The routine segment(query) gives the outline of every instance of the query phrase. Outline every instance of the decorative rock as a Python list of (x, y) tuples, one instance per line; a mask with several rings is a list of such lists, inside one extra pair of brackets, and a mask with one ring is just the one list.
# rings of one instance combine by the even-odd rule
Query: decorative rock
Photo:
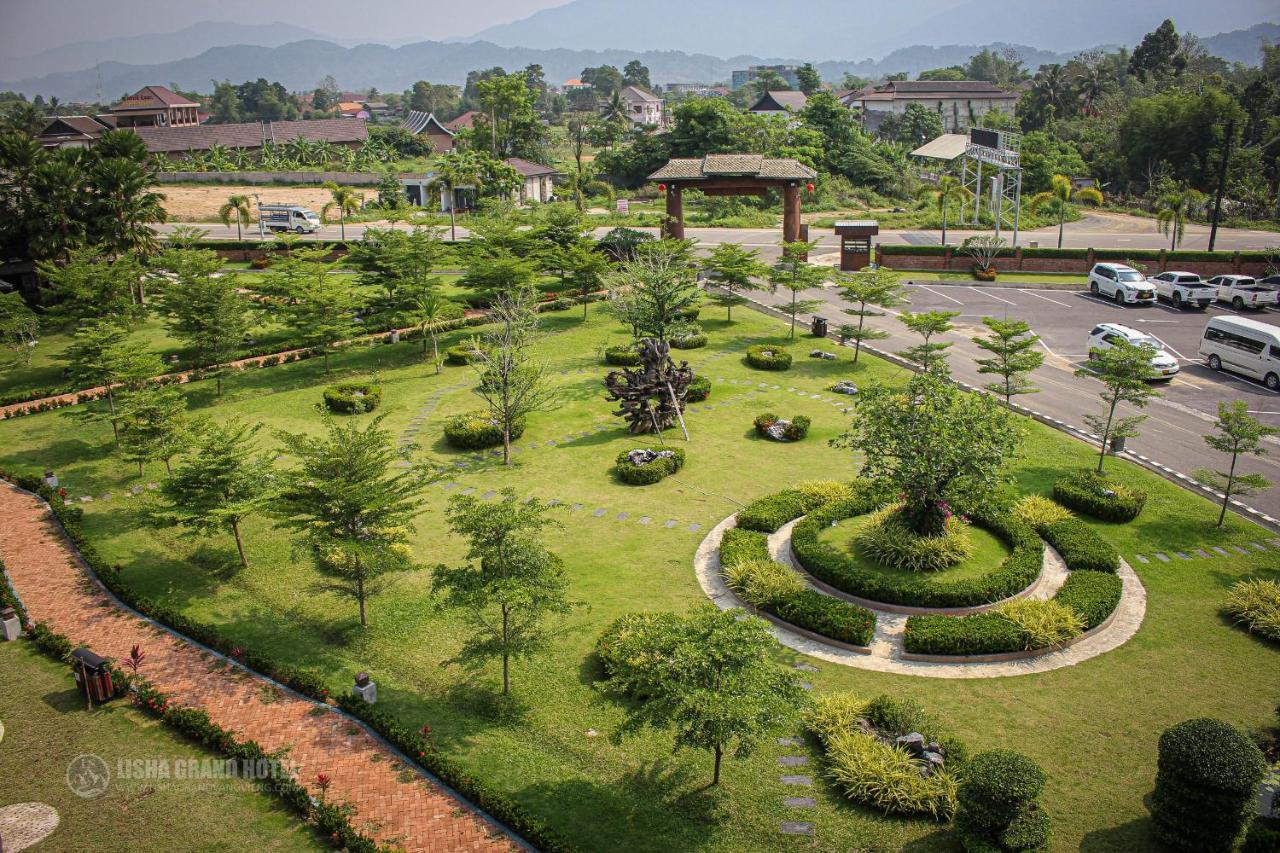
[(375, 704), (377, 697), (377, 693), (376, 682), (370, 681), (363, 685), (357, 684), (352, 686), (352, 695), (359, 697), (369, 704)]
[(777, 744), (781, 746), (799, 746), (800, 742), (798, 738), (792, 737), (781, 737), (777, 739)]
[(927, 777), (932, 775), (943, 768), (945, 763), (943, 756), (936, 752), (926, 751), (921, 757), (925, 764), (922, 774)]
[(859, 392), (856, 384), (848, 380), (842, 380), (834, 385), (831, 390), (835, 393), (850, 395), (855, 395)]
[(809, 353), (809, 357), (825, 360), (834, 360), (838, 357), (834, 354), (821, 350), (814, 350)]
[(627, 459), (629, 463), (638, 466), (648, 464), (657, 459), (662, 458), (669, 458), (675, 455), (674, 451), (668, 450), (655, 451), (648, 449), (633, 449), (627, 453)]
[(917, 732), (914, 732), (895, 738), (894, 746), (905, 749), (915, 756), (921, 756), (925, 751), (926, 742), (922, 734)]

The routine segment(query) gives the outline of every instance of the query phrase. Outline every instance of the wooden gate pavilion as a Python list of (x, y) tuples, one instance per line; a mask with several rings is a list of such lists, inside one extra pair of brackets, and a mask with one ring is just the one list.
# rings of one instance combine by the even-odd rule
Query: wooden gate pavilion
[(794, 242), (800, 239), (800, 193), (802, 184), (807, 184), (816, 178), (815, 171), (793, 159), (778, 159), (749, 154), (714, 154), (701, 158), (673, 159), (649, 176), (649, 180), (659, 182), (666, 196), (666, 213), (662, 228), (662, 237), (683, 239), (685, 234), (682, 195), (684, 189), (695, 189), (711, 196), (764, 195), (769, 188), (780, 188), (783, 196), (783, 241)]

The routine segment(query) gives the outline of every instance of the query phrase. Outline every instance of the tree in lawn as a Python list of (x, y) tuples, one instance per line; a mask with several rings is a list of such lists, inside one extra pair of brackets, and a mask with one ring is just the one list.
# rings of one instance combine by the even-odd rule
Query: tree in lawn
[(683, 241), (664, 240), (642, 246), (633, 259), (622, 262), (621, 270), (610, 279), (610, 299), (607, 310), (631, 329), (636, 339), (648, 337), (663, 345), (669, 344), (670, 340), (692, 332), (695, 327), (689, 315), (698, 304), (699, 296), (695, 274), (689, 264), (689, 246)]
[(443, 324), (462, 317), (463, 309), (444, 295), (436, 278), (408, 280), (398, 289), (401, 309), (406, 317), (422, 335), (422, 356), (427, 359), (428, 341), (431, 348), (431, 360), (437, 375), (441, 372), (442, 360), (439, 353), (439, 333)]
[[(159, 244), (152, 223), (165, 221), (164, 196), (150, 190), (156, 180), (156, 169), (141, 137), (129, 131), (119, 130), (103, 134), (92, 149), (89, 176), (94, 191), (89, 201), (91, 220), (90, 237), (116, 259), (128, 255), (140, 259), (155, 252)], [(145, 305), (144, 280), (140, 275), (132, 284), (135, 302), (140, 308)]]
[(147, 385), (126, 395), (121, 399), (119, 440), (124, 458), (137, 463), (139, 477), (144, 476), (144, 467), (147, 462), (157, 460), (164, 462), (167, 473), (171, 473), (171, 459), (185, 448), (188, 438), (185, 398), (172, 386)]
[(951, 342), (939, 343), (932, 339), (954, 329), (950, 321), (959, 315), (959, 312), (935, 311), (913, 313), (905, 311), (898, 316), (902, 323), (910, 330), (922, 338), (923, 342), (898, 353), (902, 357), (921, 366), (926, 373), (935, 371), (945, 375), (949, 371), (945, 353), (951, 346)]
[[(219, 275), (225, 262), (213, 250), (173, 249), (161, 254), (159, 266), (172, 274), (172, 278), (161, 290), (159, 300), (161, 311), (168, 316), (171, 333), (187, 344), (197, 365), (211, 367), (233, 361), (251, 325), (251, 304), (240, 292), (235, 276)], [(211, 370), (216, 382), (216, 394), (222, 396), (224, 369)]]
[(323, 350), (325, 374), (330, 371), (329, 356), (334, 345), (350, 336), (354, 328), (354, 313), (361, 303), (360, 296), (347, 277), (330, 274), (342, 261), (327, 262), (323, 259), (328, 251), (324, 249), (297, 249), (284, 264), (287, 269), (289, 293), (292, 302), (284, 307), (283, 318), (300, 340), (308, 346)]
[(1103, 194), (1094, 187), (1084, 187), (1074, 189), (1071, 177), (1064, 175), (1054, 175), (1049, 190), (1038, 193), (1031, 199), (1030, 206), (1031, 213), (1037, 213), (1043, 208), (1058, 220), (1059, 228), (1057, 248), (1063, 248), (1065, 218), (1073, 208), (1072, 201), (1098, 206), (1103, 203)]
[(913, 375), (904, 388), (878, 384), (862, 391), (857, 417), (848, 431), (832, 441), (833, 446), (857, 450), (866, 455), (860, 474), (903, 496), (903, 515), (917, 535), (928, 537), (944, 534), (951, 507), (979, 506), (1003, 480), (1005, 464), (1016, 451), (1022, 435), (1008, 412), (993, 397), (964, 392), (933, 371)]
[(807, 698), (794, 675), (781, 669), (772, 659), (776, 643), (765, 621), (736, 610), (723, 611), (706, 603), (675, 624), (671, 633), (654, 636), (656, 654), (645, 656), (647, 665), (619, 684), (604, 682), (604, 692), (623, 698), (641, 695), (645, 700), (631, 704), (628, 717), (614, 738), (649, 727), (674, 730), (676, 747), (709, 750), (714, 758), (711, 785), (719, 785), (723, 758), (727, 753), (739, 759), (748, 756), (767, 734), (793, 719)]
[(495, 255), (485, 256), (475, 253), (467, 266), (467, 272), (459, 283), (473, 291), (480, 302), (490, 302), (502, 296), (509, 296), (532, 287), (535, 279), (535, 270), (532, 263), (514, 254), (506, 253), (504, 249)]
[(6, 293), (0, 293), (0, 335), (5, 347), (13, 352), (16, 360), (20, 361), (24, 366), (29, 366), (40, 335), (40, 324), (38, 315), (27, 306), (20, 293), (13, 291)]
[(759, 260), (759, 250), (745, 248), (735, 243), (720, 243), (711, 251), (702, 267), (710, 277), (716, 289), (712, 296), (713, 301), (726, 309), (727, 322), (732, 322), (732, 308), (746, 303), (747, 299), (740, 292), (764, 289), (764, 284), (758, 280), (770, 276), (770, 267)]
[(161, 485), (160, 494), (167, 506), (157, 513), (155, 521), (160, 525), (183, 527), (192, 535), (207, 536), (227, 531), (233, 536), (242, 568), (249, 565), (243, 542), (242, 527), (246, 520), (263, 510), (273, 492), (275, 481), (271, 454), (254, 450), (253, 441), (261, 426), (251, 426), (232, 418), (222, 424), (203, 419), (192, 427), (187, 451)]
[(867, 318), (884, 316), (884, 310), (903, 304), (906, 300), (897, 273), (884, 267), (866, 267), (857, 273), (837, 272), (836, 279), (843, 300), (855, 306), (844, 309), (844, 313), (858, 318), (856, 326), (851, 325), (844, 335), (855, 343), (854, 365), (858, 362), (861, 346), (865, 341), (880, 340), (888, 337), (888, 332), (882, 329), (865, 325)]
[(587, 319), (590, 296), (600, 291), (610, 267), (607, 257), (597, 249), (591, 240), (583, 240), (573, 245), (566, 256), (567, 282), (582, 302), (583, 320)]
[(972, 198), (972, 193), (964, 187), (960, 180), (953, 176), (945, 175), (940, 178), (937, 186), (921, 188), (920, 197), (934, 203), (939, 211), (941, 218), (941, 245), (947, 245), (947, 234), (948, 214), (953, 207), (963, 207), (966, 201)]
[(809, 242), (798, 241), (782, 243), (782, 255), (770, 273), (770, 281), (774, 288), (781, 286), (791, 292), (791, 301), (779, 308), (790, 317), (789, 339), (794, 339), (797, 315), (813, 310), (822, 304), (819, 300), (799, 300), (798, 295), (802, 292), (820, 286), (828, 275), (822, 268), (809, 264), (805, 258), (817, 246), (816, 241)]
[(157, 355), (148, 351), (143, 343), (129, 342), (127, 330), (112, 322), (106, 320), (84, 326), (76, 330), (72, 344), (68, 347), (64, 357), (69, 361), (69, 378), (78, 385), (90, 387), (102, 386), (109, 410), (103, 414), (86, 407), (82, 416), (91, 421), (107, 420), (111, 423), (114, 439), (118, 445), (120, 413), (117, 406), (117, 394), (138, 390), (151, 378), (163, 372), (163, 364)]
[(272, 504), (278, 527), (293, 531), (296, 544), (310, 554), (318, 569), (331, 579), (324, 587), (357, 601), (361, 627), (368, 627), (366, 600), (379, 591), (388, 574), (414, 567), (408, 544), (413, 518), (418, 514), (424, 481), (419, 470), (391, 474), (391, 464), (398, 459), (380, 415), (362, 429), (354, 422), (341, 425), (326, 416), (323, 435), (276, 433), (287, 453), (297, 458), (298, 465), (281, 473), (281, 487)]
[(1002, 320), (991, 317), (984, 317), (981, 322), (991, 331), (987, 337), (976, 337), (970, 338), (978, 347), (992, 354), (989, 358), (978, 358), (979, 373), (998, 376), (1000, 380), (983, 386), (989, 391), (1004, 398), (1006, 405), (1010, 405), (1012, 396), (1040, 391), (1028, 379), (1029, 375), (1043, 364), (1044, 354), (1035, 348), (1041, 339), (1036, 335), (1032, 334), (1028, 323), (1020, 320)]
[(1146, 419), (1145, 415), (1116, 417), (1121, 402), (1140, 408), (1145, 407), (1151, 398), (1162, 396), (1149, 384), (1158, 376), (1151, 362), (1152, 352), (1150, 348), (1118, 340), (1109, 350), (1094, 350), (1089, 353), (1090, 364), (1074, 372), (1076, 376), (1097, 379), (1106, 389), (1099, 395), (1106, 408), (1106, 415), (1085, 414), (1084, 420), (1094, 432), (1100, 436), (1100, 448), (1097, 472), (1103, 471), (1108, 444), (1111, 439), (1134, 437), (1140, 434), (1136, 428)]
[(454, 150), (437, 159), (435, 166), (435, 176), (429, 187), (447, 194), (448, 208), (450, 219), (450, 241), (457, 242), (456, 225), (457, 190), (464, 187), (478, 187), (482, 166), (475, 152)]
[(491, 660), (502, 659), (502, 695), (510, 695), (510, 660), (529, 657), (543, 650), (554, 633), (550, 621), (569, 613), (573, 606), (567, 597), (568, 582), (559, 557), (547, 550), (539, 539), (540, 531), (558, 524), (545, 516), (548, 507), (535, 498), (527, 503), (516, 502), (514, 490), (507, 488), (497, 503), (466, 495), (453, 496), (446, 512), (452, 531), (468, 540), (467, 563), (458, 567), (436, 566), (432, 591), (443, 595), (446, 605), (462, 610), (477, 632), (465, 641), (456, 661), (473, 668)]
[(243, 225), (249, 222), (251, 218), (250, 200), (248, 196), (241, 194), (232, 194), (219, 209), (218, 215), (220, 220), (228, 228), (234, 219), (237, 230), (237, 240), (243, 240), (242, 229)]
[(517, 424), (531, 414), (549, 407), (554, 397), (545, 364), (532, 359), (530, 349), (536, 338), (538, 318), (535, 291), (526, 287), (511, 294), (499, 296), (490, 309), (489, 330), (480, 336), (473, 365), (480, 374), (480, 382), (473, 391), (484, 400), (490, 420), (503, 431), (503, 465), (511, 465), (511, 436)]
[(1199, 469), (1193, 472), (1194, 479), (1203, 486), (1223, 493), (1217, 528), (1223, 526), (1228, 505), (1233, 497), (1251, 495), (1271, 487), (1271, 483), (1262, 475), (1254, 473), (1239, 474), (1236, 470), (1240, 455), (1265, 456), (1268, 450), (1262, 444), (1268, 437), (1280, 434), (1280, 428), (1265, 425), (1249, 414), (1247, 404), (1243, 400), (1230, 403), (1218, 402), (1218, 418), (1215, 424), (1217, 434), (1204, 436), (1205, 443), (1212, 449), (1229, 455), (1231, 460), (1227, 472)]
[(131, 255), (112, 259), (106, 258), (96, 248), (73, 252), (66, 264), (40, 262), (37, 267), (40, 276), (52, 286), (55, 299), (48, 313), (57, 319), (82, 320), (111, 320), (130, 327), (144, 317), (146, 312), (137, 304), (135, 292), (136, 283), (143, 273), (141, 266)]
[(346, 218), (359, 212), (363, 201), (363, 196), (350, 187), (337, 184), (333, 182), (325, 182), (324, 187), (330, 192), (331, 200), (322, 207), (321, 216), (325, 221), (331, 221), (332, 215), (336, 212), (340, 225), (340, 239), (345, 240), (345, 222)]
[(572, 249), (582, 243), (588, 231), (582, 214), (570, 204), (553, 204), (545, 207), (533, 232), (542, 259), (543, 269), (557, 273), (562, 282), (566, 279), (568, 271), (568, 260)]

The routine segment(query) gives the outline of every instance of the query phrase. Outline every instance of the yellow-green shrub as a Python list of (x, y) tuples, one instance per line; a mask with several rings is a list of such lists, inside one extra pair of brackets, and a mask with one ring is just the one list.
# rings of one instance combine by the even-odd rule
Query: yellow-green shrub
[(800, 492), (816, 507), (839, 500), (846, 500), (854, 497), (854, 490), (848, 483), (832, 480), (807, 480), (796, 484), (793, 488)]
[(937, 536), (922, 537), (913, 530), (897, 506), (886, 506), (871, 514), (852, 539), (856, 550), (880, 564), (894, 569), (917, 572), (932, 572), (942, 570), (961, 562), (972, 554), (974, 547), (967, 524), (954, 515), (946, 520), (944, 533)]
[(1061, 644), (1083, 633), (1085, 622), (1084, 618), (1074, 610), (1054, 600), (1020, 599), (1000, 606), (994, 612), (1024, 630), (1026, 637), (1025, 649), (1037, 649)]
[(845, 731), (833, 735), (827, 743), (828, 776), (851, 800), (893, 814), (927, 815), (937, 820), (947, 820), (955, 810), (957, 781), (945, 768), (928, 777), (921, 776), (921, 767), (906, 750), (888, 745), (865, 733), (858, 731)]
[(1231, 587), (1224, 609), (1226, 613), (1252, 633), (1256, 633), (1280, 643), (1280, 582), (1273, 580), (1252, 579), (1239, 581)]
[(1066, 508), (1049, 498), (1037, 495), (1027, 495), (1018, 500), (1013, 508), (1013, 513), (1016, 518), (1037, 530), (1044, 526), (1067, 520), (1073, 517), (1072, 513)]
[(756, 607), (765, 607), (774, 602), (780, 601), (806, 590), (806, 585), (797, 572), (791, 568), (770, 560), (745, 560), (723, 568), (726, 583), (746, 602)]
[(865, 714), (870, 702), (853, 693), (844, 692), (817, 696), (806, 717), (806, 726), (818, 736), (825, 744), (836, 734), (854, 730)]

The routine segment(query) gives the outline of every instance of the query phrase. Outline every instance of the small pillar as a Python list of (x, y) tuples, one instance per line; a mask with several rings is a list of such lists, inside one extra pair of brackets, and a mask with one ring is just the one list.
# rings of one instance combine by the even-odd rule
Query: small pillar
[(800, 238), (800, 199), (799, 186), (795, 184), (786, 184), (783, 189), (783, 201), (784, 205), (783, 218), (783, 242), (797, 242)]
[(666, 215), (661, 232), (664, 238), (682, 240), (685, 236), (682, 202), (682, 193), (679, 185), (671, 185), (667, 187), (666, 200)]
[(369, 704), (375, 704), (377, 697), (377, 692), (376, 683), (371, 680), (368, 672), (359, 672), (355, 677), (355, 682), (352, 688), (352, 695), (359, 697)]

